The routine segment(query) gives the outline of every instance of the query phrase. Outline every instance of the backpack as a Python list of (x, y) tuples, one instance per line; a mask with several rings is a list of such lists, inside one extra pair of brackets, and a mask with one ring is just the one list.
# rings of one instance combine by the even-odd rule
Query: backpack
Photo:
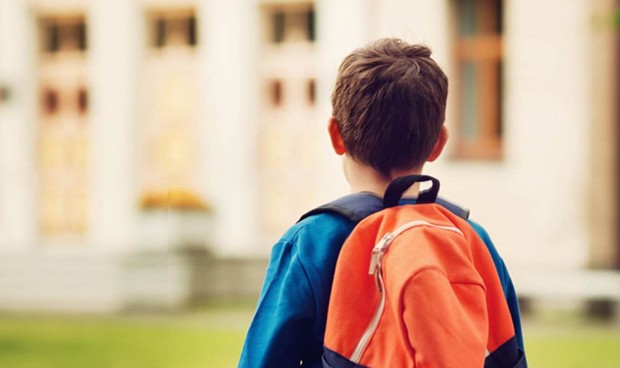
[[(390, 184), (380, 206), (370, 199), (369, 194), (349, 196), (308, 213), (304, 217), (320, 212), (335, 211), (359, 222), (342, 247), (336, 267), (329, 305), (324, 344), (323, 364), (325, 368), (385, 367), (454, 368), (484, 367), (489, 368), (523, 368), (527, 366), (524, 353), (518, 348), (511, 317), (494, 264), (484, 243), (467, 222), (468, 211), (436, 197), (440, 186), (438, 179), (423, 175), (412, 175), (396, 179)], [(415, 204), (398, 205), (404, 192), (416, 182), (432, 181), (431, 188), (420, 193)], [(367, 202), (359, 212), (351, 202)]]

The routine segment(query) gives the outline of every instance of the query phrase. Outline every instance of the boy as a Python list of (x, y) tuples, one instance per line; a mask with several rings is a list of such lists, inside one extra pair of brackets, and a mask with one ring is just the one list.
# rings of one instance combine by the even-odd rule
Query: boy
[[(382, 39), (367, 47), (354, 51), (346, 57), (340, 67), (332, 97), (333, 116), (329, 122), (328, 130), (335, 153), (343, 157), (343, 168), (352, 193), (371, 193), (381, 198), (391, 180), (401, 176), (421, 173), (424, 163), (433, 161), (439, 157), (448, 139), (448, 133), (444, 123), (448, 84), (447, 77), (430, 56), (432, 52), (424, 46), (412, 45), (397, 39)], [(335, 266), (341, 246), (356, 224), (342, 215), (327, 212), (306, 217), (288, 230), (274, 247), (254, 319), (248, 333), (238, 367), (320, 367), (327, 310)], [(498, 271), (511, 312), (519, 344), (523, 349), (518, 306), (514, 289), (505, 267), (484, 229), (470, 221), (471, 225), (488, 247)]]

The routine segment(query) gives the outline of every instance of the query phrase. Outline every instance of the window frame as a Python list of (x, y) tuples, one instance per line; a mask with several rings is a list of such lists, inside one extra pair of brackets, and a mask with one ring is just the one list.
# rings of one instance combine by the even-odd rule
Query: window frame
[[(299, 43), (304, 43), (313, 44), (317, 41), (316, 32), (316, 6), (311, 0), (307, 2), (295, 2), (284, 4), (267, 4), (263, 6), (264, 38), (265, 43), (273, 45), (285, 45)], [(304, 37), (299, 39), (291, 38), (289, 33), (293, 27), (295, 17), (305, 18), (302, 28), (304, 29)]]
[[(456, 160), (481, 160), (498, 161), (503, 159), (503, 127), (504, 123), (503, 108), (504, 100), (503, 81), (505, 65), (503, 45), (504, 0), (453, 0), (453, 17), (455, 28), (453, 32), (453, 57), (454, 69), (453, 98), (455, 129), (453, 136), (453, 148), (451, 157)], [(474, 30), (462, 31), (463, 21), (458, 11), (464, 1), (469, 1), (482, 6), (474, 10), (475, 21)], [(467, 65), (473, 66), (475, 72), (473, 78), (475, 93), (466, 101), (466, 86), (467, 80), (464, 71)], [(474, 114), (470, 121), (474, 126), (467, 126), (467, 113)], [(463, 106), (468, 103), (474, 103), (469, 110)], [(473, 132), (465, 132), (469, 127)]]
[[(180, 47), (192, 49), (196, 48), (199, 44), (199, 22), (196, 9), (192, 8), (176, 8), (174, 9), (155, 9), (147, 11), (146, 16), (147, 23), (148, 39), (147, 43), (149, 48), (157, 50), (163, 50)], [(183, 23), (183, 27), (186, 27), (183, 33), (184, 42), (171, 42), (169, 33), (169, 28), (174, 27), (175, 22)]]
[[(86, 16), (81, 14), (67, 14), (57, 15), (53, 14), (45, 15), (39, 17), (40, 50), (43, 55), (53, 55), (71, 52), (84, 53), (88, 51), (89, 43), (88, 28)], [(74, 38), (72, 47), (66, 47), (72, 43), (67, 41), (71, 38)]]

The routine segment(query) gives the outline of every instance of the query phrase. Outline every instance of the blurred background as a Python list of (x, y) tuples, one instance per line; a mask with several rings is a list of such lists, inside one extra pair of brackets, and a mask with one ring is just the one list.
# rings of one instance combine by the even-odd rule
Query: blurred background
[(427, 44), (451, 81), (447, 122), (451, 136), (445, 155), (426, 169), (442, 181), (442, 195), (471, 208), (473, 218), (486, 227), (512, 273), (525, 315), (526, 342), (533, 367), (620, 367), (620, 253), (619, 117), (620, 1), (613, 0), (0, 0), (0, 365), (20, 367), (234, 367), (263, 279), (271, 244), (305, 211), (348, 192), (338, 158), (331, 151), (325, 128), (331, 111), (329, 97), (339, 63), (347, 53), (380, 37), (400, 37), (408, 41)]

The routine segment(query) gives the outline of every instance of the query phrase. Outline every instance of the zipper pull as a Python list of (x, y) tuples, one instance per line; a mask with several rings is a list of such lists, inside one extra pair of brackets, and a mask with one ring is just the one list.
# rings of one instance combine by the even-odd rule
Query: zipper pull
[(376, 244), (372, 251), (371, 259), (368, 274), (371, 275), (375, 275), (380, 264), (383, 253), (390, 243), (393, 238), (393, 233), (386, 233), (382, 239)]

